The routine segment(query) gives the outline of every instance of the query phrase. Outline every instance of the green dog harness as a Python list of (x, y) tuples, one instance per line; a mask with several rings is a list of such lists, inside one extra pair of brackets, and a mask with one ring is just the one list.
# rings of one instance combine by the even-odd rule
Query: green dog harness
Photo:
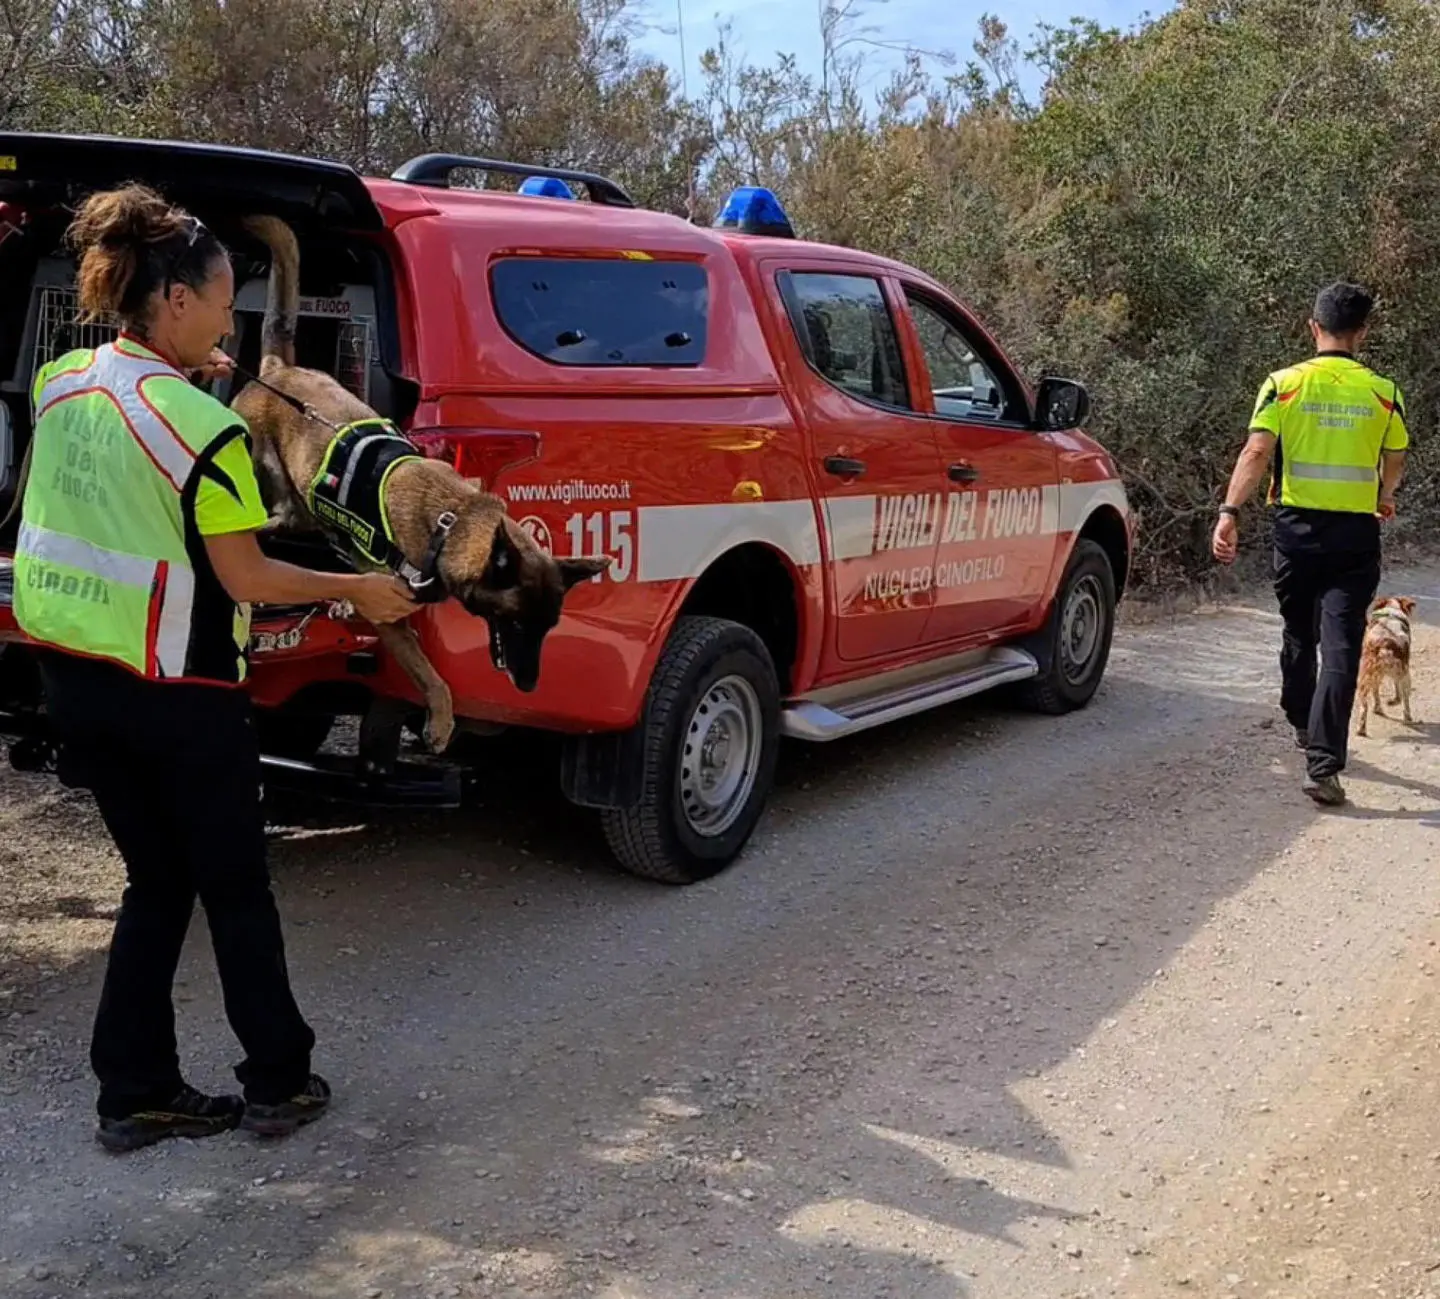
[(412, 442), (389, 420), (377, 417), (359, 420), (336, 429), (307, 493), (307, 504), (316, 518), (343, 535), (365, 561), (391, 569), (411, 586), (414, 596), (421, 601), (444, 599), (444, 587), (436, 580), (435, 563), (456, 517), (448, 512), (441, 516), (433, 533), (423, 570), (408, 562), (398, 545), (389, 518), (385, 494), (390, 475), (400, 463), (424, 458)]

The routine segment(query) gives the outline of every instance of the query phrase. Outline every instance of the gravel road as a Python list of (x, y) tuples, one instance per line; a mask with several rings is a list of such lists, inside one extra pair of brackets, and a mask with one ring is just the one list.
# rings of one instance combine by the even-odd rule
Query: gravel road
[[(273, 859), (294, 978), (339, 1098), (332, 1117), (279, 1146), (236, 1136), (110, 1158), (93, 1144), (86, 1041), (120, 875), (87, 799), (42, 780), (0, 775), (0, 1292), (12, 1298), (326, 1299), (451, 1296), (631, 1299), (1077, 1299), (1081, 1296), (1440, 1296), (1440, 876), (1435, 859), (1440, 783), (1440, 628), (1419, 632), (1415, 726), (1379, 719), (1353, 752), (1349, 809), (1320, 813), (1298, 793), (1300, 761), (1274, 711), (1276, 620), (1262, 601), (1124, 629), (1096, 704), (1063, 720), (1007, 714), (992, 702), (961, 706), (828, 747), (787, 751), (773, 808), (743, 861), (716, 881), (680, 891), (630, 880), (607, 869), (590, 817), (503, 761), (465, 814), (370, 819), (315, 808), (274, 832)], [(237, 1051), (224, 1026), (205, 928), (197, 919), (180, 975), (182, 1053), (197, 1086), (226, 1086)], [(1440, 568), (1387, 576), (1440, 627)]]

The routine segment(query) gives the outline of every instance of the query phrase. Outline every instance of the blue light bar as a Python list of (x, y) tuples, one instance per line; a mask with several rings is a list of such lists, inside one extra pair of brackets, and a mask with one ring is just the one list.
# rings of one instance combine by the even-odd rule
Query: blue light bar
[(531, 176), (526, 179), (519, 188), (519, 193), (523, 195), (556, 198), (568, 200), (575, 200), (575, 194), (564, 181), (558, 178), (549, 176)]
[(794, 239), (795, 234), (790, 222), (776, 195), (769, 189), (758, 186), (742, 186), (735, 189), (726, 200), (713, 222), (713, 228), (734, 230), (740, 233)]

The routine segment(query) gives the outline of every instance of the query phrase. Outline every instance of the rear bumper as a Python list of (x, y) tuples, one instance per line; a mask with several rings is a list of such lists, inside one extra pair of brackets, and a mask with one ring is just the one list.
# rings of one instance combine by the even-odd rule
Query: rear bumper
[[(451, 765), (397, 761), (383, 776), (363, 773), (356, 758), (322, 756), (310, 763), (261, 755), (262, 779), (266, 792), (370, 807), (448, 809), (462, 806), (465, 782), (461, 768)], [(43, 713), (0, 712), (0, 740), (7, 744), (10, 764), (19, 772), (55, 772), (56, 751)]]

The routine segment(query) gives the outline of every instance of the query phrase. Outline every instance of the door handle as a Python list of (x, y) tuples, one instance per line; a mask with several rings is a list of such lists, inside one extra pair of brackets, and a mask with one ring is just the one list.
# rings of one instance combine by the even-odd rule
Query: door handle
[(950, 480), (957, 482), (972, 482), (978, 479), (980, 475), (980, 471), (972, 465), (966, 462), (957, 462), (948, 466), (948, 476)]
[(824, 459), (823, 464), (826, 471), (832, 474), (843, 477), (853, 477), (862, 475), (866, 467), (862, 460), (838, 456), (829, 456)]

